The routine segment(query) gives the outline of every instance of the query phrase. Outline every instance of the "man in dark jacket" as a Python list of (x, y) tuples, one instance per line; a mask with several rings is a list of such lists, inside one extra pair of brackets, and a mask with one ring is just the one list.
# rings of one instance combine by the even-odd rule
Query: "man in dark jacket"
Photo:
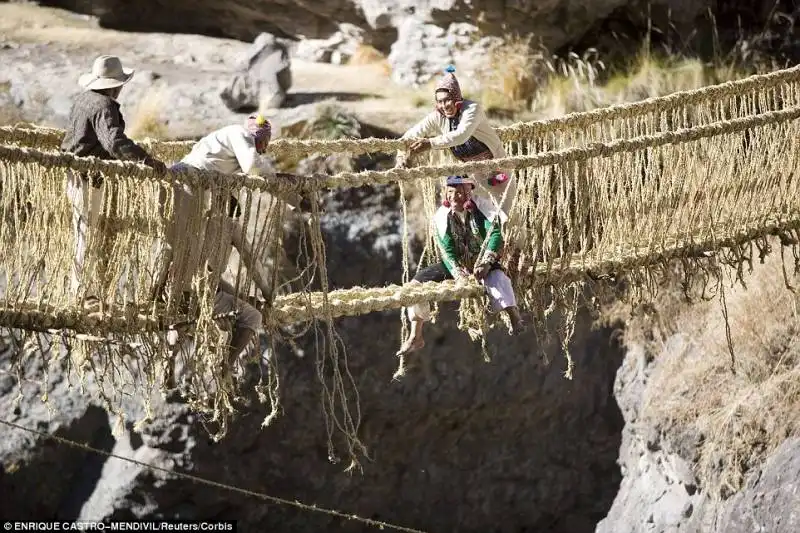
[[(132, 78), (135, 70), (123, 68), (119, 58), (115, 56), (103, 55), (95, 59), (91, 72), (80, 76), (79, 84), (85, 89), (75, 98), (70, 114), (68, 129), (61, 145), (61, 150), (80, 156), (92, 156), (102, 159), (136, 161), (152, 167), (161, 172), (166, 170), (164, 163), (152, 157), (125, 134), (125, 123), (117, 100), (124, 84)], [(113, 237), (107, 229), (98, 227), (99, 217), (105, 191), (101, 175), (89, 175), (68, 171), (67, 193), (73, 205), (73, 226), (76, 238), (75, 247), (75, 258), (72, 271), (71, 288), (73, 295), (77, 297), (82, 284), (84, 256), (90, 227), (102, 239), (97, 245), (105, 248), (113, 242)], [(101, 304), (97, 296), (89, 295), (84, 302), (88, 308)], [(100, 264), (100, 280), (104, 285), (108, 282), (105, 264)], [(101, 252), (101, 263), (106, 254)]]

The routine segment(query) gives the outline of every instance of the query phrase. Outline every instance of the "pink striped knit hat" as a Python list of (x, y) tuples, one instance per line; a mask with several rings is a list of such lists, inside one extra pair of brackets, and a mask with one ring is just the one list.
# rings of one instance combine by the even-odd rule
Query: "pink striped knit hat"
[(268, 144), (271, 138), (271, 125), (269, 121), (260, 114), (253, 114), (247, 117), (245, 125), (247, 129), (256, 141), (262, 141), (266, 144)]
[(434, 92), (437, 92), (441, 90), (447, 91), (454, 101), (459, 102), (463, 100), (460, 86), (458, 81), (454, 74), (455, 70), (454, 66), (450, 65), (445, 70), (446, 73), (444, 75), (437, 84)]

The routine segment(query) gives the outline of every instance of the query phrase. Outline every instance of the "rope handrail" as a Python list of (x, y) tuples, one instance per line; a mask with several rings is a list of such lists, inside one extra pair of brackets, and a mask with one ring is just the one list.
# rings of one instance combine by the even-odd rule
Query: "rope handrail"
[[(655, 111), (668, 111), (686, 104), (695, 104), (714, 100), (724, 96), (738, 95), (750, 90), (761, 90), (792, 82), (800, 81), (800, 65), (764, 74), (755, 74), (741, 79), (645, 99), (630, 103), (621, 103), (587, 111), (575, 112), (554, 118), (516, 123), (495, 128), (502, 141), (516, 141), (522, 135), (536, 135), (569, 127), (585, 127), (602, 121), (626, 118)], [(405, 149), (407, 144), (404, 140), (375, 138), (371, 137), (360, 139), (342, 139), (334, 140), (281, 138), (273, 140), (271, 146), (274, 150), (310, 153), (328, 153), (347, 152), (351, 153), (390, 152)], [(0, 143), (11, 142), (12, 138), (26, 137), (30, 140), (48, 138), (53, 142), (63, 136), (64, 130), (56, 128), (0, 126)], [(195, 141), (162, 141), (146, 138), (138, 140), (146, 147), (162, 146), (166, 147), (189, 148)]]
[[(193, 169), (171, 174), (192, 185), (202, 187), (244, 187), (281, 194), (329, 188), (343, 188), (390, 183), (465, 173), (485, 173), (501, 168), (508, 169), (535, 168), (608, 156), (672, 144), (682, 144), (724, 134), (739, 133), (749, 129), (783, 123), (800, 118), (800, 105), (785, 109), (693, 127), (607, 142), (597, 142), (586, 145), (530, 155), (512, 156), (498, 159), (381, 170), (370, 170), (304, 177), (294, 180), (270, 176), (262, 177), (229, 175), (211, 171)], [(81, 172), (93, 170), (123, 177), (136, 175), (137, 179), (164, 181), (166, 176), (141, 163), (76, 156), (67, 153), (39, 150), (32, 148), (0, 144), (0, 158), (13, 162), (33, 162), (44, 166), (71, 169)]]
[(523, 134), (539, 134), (560, 129), (568, 126), (572, 127), (576, 126), (585, 127), (606, 120), (626, 118), (655, 111), (667, 111), (688, 103), (695, 104), (717, 99), (723, 96), (738, 95), (750, 90), (771, 88), (783, 83), (800, 81), (800, 65), (793, 67), (764, 74), (756, 74), (740, 79), (694, 89), (673, 92), (667, 95), (652, 97), (634, 102), (616, 104), (591, 110), (570, 113), (555, 118), (517, 123), (498, 129), (498, 133), (502, 140), (507, 141), (515, 140), (515, 136)]

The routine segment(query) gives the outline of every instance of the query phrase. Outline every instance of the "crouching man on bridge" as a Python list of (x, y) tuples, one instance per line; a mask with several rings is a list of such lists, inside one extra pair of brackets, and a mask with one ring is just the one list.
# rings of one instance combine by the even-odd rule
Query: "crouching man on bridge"
[[(449, 279), (460, 279), (472, 275), (484, 284), (494, 310), (507, 312), (511, 321), (510, 336), (519, 333), (523, 327), (510, 279), (504, 272), (500, 260), (503, 239), (499, 219), (505, 216), (501, 211), (495, 211), (488, 202), (480, 198), (472, 198), (475, 181), (465, 176), (448, 176), (446, 186), (445, 199), (433, 217), (436, 240), (442, 255), (442, 262), (421, 269), (411, 283), (439, 282)], [(422, 332), (423, 323), (430, 320), (430, 304), (425, 302), (406, 309), (412, 326), (409, 336), (395, 355), (402, 356), (422, 348), (425, 344)], [(485, 251), (481, 253), (485, 241)]]

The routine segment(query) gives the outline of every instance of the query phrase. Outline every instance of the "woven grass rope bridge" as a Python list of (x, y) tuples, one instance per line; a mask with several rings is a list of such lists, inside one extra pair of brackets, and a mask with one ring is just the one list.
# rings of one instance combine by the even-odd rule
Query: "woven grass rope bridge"
[[(499, 129), (509, 156), (499, 160), (462, 163), (434, 153), (406, 168), (312, 176), (298, 180), (224, 175), (198, 171), (179, 175), (182, 182), (204, 192), (181, 232), (194, 237), (173, 243), (173, 257), (184, 257), (199, 245), (210, 251), (238, 236), (268, 273), (274, 298), (262, 308), (264, 329), (271, 344), (289, 343), (312, 328), (317, 334), (317, 368), (331, 456), (344, 449), (352, 467), (367, 451), (358, 437), (359, 417), (358, 392), (348, 368), (347, 351), (336, 334), (335, 318), (394, 309), (425, 301), (460, 301), (459, 326), (485, 347), (486, 332), (499, 320), (485, 316), (483, 287), (471, 281), (406, 285), (410, 261), (404, 245), (404, 276), (389, 286), (330, 290), (317, 199), (326, 189), (397, 183), (405, 199), (412, 191), (423, 198), (423, 213), (429, 220), (436, 206), (436, 190), (447, 174), (483, 175), (499, 169), (513, 174), (516, 185), (504, 199), (510, 216), (503, 230), (510, 251), (504, 257), (522, 308), (534, 316), (537, 329), (547, 334), (553, 316), (572, 373), (567, 347), (579, 305), (608, 297), (640, 301), (653, 297), (662, 281), (679, 273), (686, 285), (720, 285), (725, 273), (740, 279), (755, 256), (767, 253), (775, 242), (790, 248), (797, 269), (800, 232), (800, 185), (795, 177), (800, 159), (795, 140), (800, 132), (800, 66), (728, 83), (544, 121), (517, 124)], [(84, 378), (91, 371), (97, 392), (110, 410), (124, 417), (123, 398), (132, 395), (145, 401), (164, 387), (164, 370), (173, 357), (166, 341), (170, 325), (190, 324), (193, 352), (183, 363), (188, 405), (205, 415), (214, 438), (223, 438), (241, 392), (233, 369), (224, 364), (228, 332), (210, 308), (221, 273), (173, 270), (164, 299), (153, 298), (158, 270), (158, 244), (168, 238), (176, 206), (167, 191), (178, 178), (137, 164), (77, 157), (57, 152), (63, 131), (27, 125), (0, 128), (0, 175), (2, 179), (0, 249), (4, 291), (0, 308), (0, 324), (11, 331), (18, 343), (35, 346), (46, 368), (60, 357), (68, 357), (73, 371)], [(74, 253), (71, 204), (65, 193), (66, 176), (73, 172), (90, 172), (104, 179), (96, 201), (99, 214), (85, 256), (86, 294), (98, 295), (108, 304), (101, 315), (88, 315), (69, 289)], [(382, 139), (308, 140), (278, 139), (271, 144), (272, 155), (299, 157), (316, 153), (392, 152), (405, 148), (402, 141)], [(287, 193), (301, 193), (313, 200), (310, 221), (302, 225), (290, 277), (285, 274), (287, 260), (280, 236), (288, 211), (280, 198)], [(276, 360), (271, 360), (266, 383), (257, 385), (262, 401), (270, 405), (265, 425), (273, 421), (281, 408)], [(177, 161), (190, 149), (190, 143), (143, 140), (143, 144), (165, 161)], [(254, 294), (254, 274), (240, 265), (229, 280), (242, 295)], [(243, 212), (236, 226), (225, 223), (225, 207), (231, 194), (238, 198)], [(439, 259), (429, 228), (419, 266)], [(21, 379), (26, 356), (11, 361)], [(191, 285), (190, 298), (170, 287)]]

